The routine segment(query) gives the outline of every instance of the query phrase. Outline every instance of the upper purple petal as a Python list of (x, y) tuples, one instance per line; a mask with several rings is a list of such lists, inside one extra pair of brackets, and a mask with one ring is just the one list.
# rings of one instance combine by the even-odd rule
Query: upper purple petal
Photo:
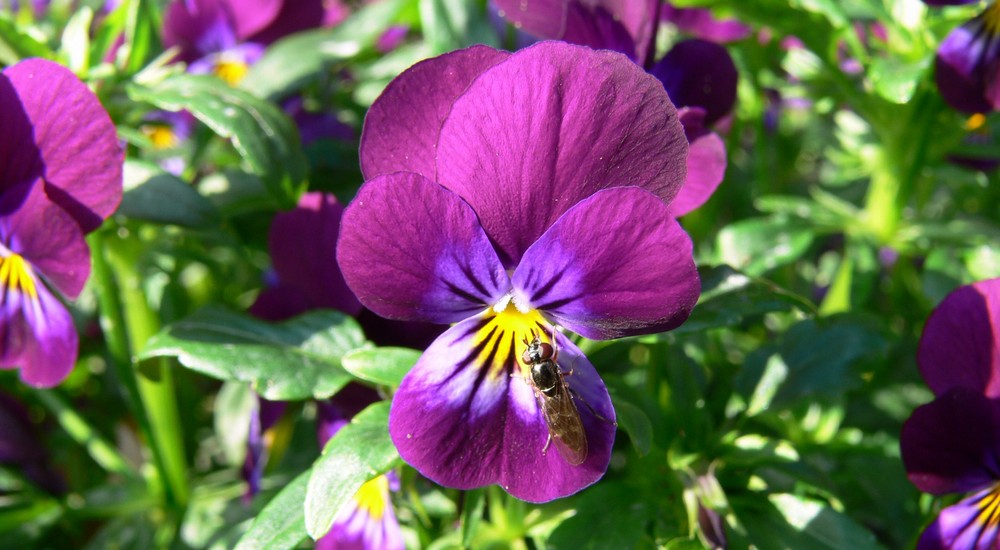
[[(123, 154), (114, 125), (95, 95), (69, 70), (53, 62), (41, 59), (28, 59), (5, 69), (3, 75), (13, 88), (33, 129), (33, 139), (40, 157), (40, 172), (31, 176), (44, 178), (46, 195), (73, 216), (85, 233), (96, 229), (117, 207), (122, 197), (122, 178)], [(0, 143), (0, 149), (7, 149), (9, 139), (23, 139), (24, 135), (6, 137)], [(35, 164), (37, 160), (29, 158), (15, 160), (8, 157), (7, 162)], [(11, 108), (5, 104), (4, 112)]]
[[(235, 17), (238, 35), (242, 38), (266, 44), (270, 44), (288, 35), (305, 30), (319, 27), (324, 23), (327, 13), (324, 6), (327, 2), (323, 0), (285, 0), (281, 2), (262, 0), (227, 0), (232, 7)], [(250, 14), (255, 6), (262, 6), (266, 9), (271, 9), (271, 5), (277, 3), (281, 7), (273, 18), (263, 26), (259, 25), (265, 18), (258, 16), (249, 21), (246, 14)], [(260, 26), (257, 30), (253, 30), (253, 26)]]
[(604, 339), (669, 330), (681, 324), (688, 317), (700, 294), (700, 283), (693, 257), (691, 240), (670, 214), (668, 207), (653, 194), (638, 188), (620, 188), (600, 191), (567, 211), (524, 255), (512, 278), (515, 289), (514, 299), (531, 308), (543, 310), (561, 325), (588, 338)]
[(344, 213), (337, 253), (338, 262), (348, 285), (364, 306), (382, 316), (395, 319), (444, 323), (457, 322), (496, 303), (510, 290), (509, 278), (471, 208), (459, 196), (418, 174), (404, 171), (376, 178), (364, 184)]
[(932, 402), (917, 408), (903, 426), (900, 439), (901, 454), (909, 479), (922, 491), (938, 494), (961, 492), (977, 489), (1000, 480), (1000, 402), (991, 400), (974, 390), (958, 387), (950, 390)]
[(1000, 397), (1000, 279), (993, 279), (961, 287), (949, 294), (937, 307), (929, 318), (923, 330), (918, 351), (918, 362), (922, 376), (935, 394), (940, 395), (952, 387), (967, 387), (981, 392), (990, 397)]
[[(4, 204), (9, 196), (0, 197), (0, 212), (13, 210), (10, 214), (0, 215), (0, 255), (5, 247), (26, 259), (35, 271), (41, 274), (51, 284), (68, 298), (75, 299), (81, 291), (90, 273), (90, 256), (89, 249), (79, 227), (71, 216), (47, 198), (42, 188), (42, 184), (40, 180), (33, 185), (25, 200), (14, 210)], [(13, 192), (10, 197), (22, 194)]]
[(979, 2), (979, 0), (923, 0), (924, 3), (933, 6), (961, 5), (970, 4)]
[(1000, 495), (995, 485), (981, 490), (957, 503), (942, 510), (934, 521), (923, 532), (917, 544), (917, 550), (995, 550), (1000, 543)]
[(671, 214), (676, 217), (680, 217), (698, 208), (709, 199), (723, 179), (727, 164), (725, 145), (720, 137), (703, 126), (705, 110), (695, 107), (686, 107), (678, 110), (689, 144), (689, 154), (687, 160), (687, 175), (684, 185), (678, 194), (670, 203)]
[[(433, 343), (403, 380), (393, 400), (389, 423), (390, 434), (402, 458), (431, 480), (448, 487), (468, 489), (496, 483), (513, 496), (532, 502), (543, 502), (572, 494), (600, 479), (607, 468), (615, 432), (614, 413), (606, 388), (587, 358), (569, 340), (557, 332), (558, 361), (587, 438), (587, 456), (582, 463), (573, 467), (559, 452), (540, 409), (539, 402), (518, 358), (527, 346), (522, 341), (529, 334), (511, 329), (490, 312), (458, 323)], [(538, 330), (547, 337), (549, 329), (542, 324)]]
[(701, 107), (706, 111), (705, 124), (709, 126), (730, 112), (735, 101), (738, 75), (734, 62), (726, 49), (719, 44), (699, 39), (689, 39), (678, 43), (651, 69), (651, 73), (662, 82), (674, 104), (679, 107)]
[(309, 298), (310, 308), (332, 308), (352, 315), (360, 312), (361, 306), (348, 287), (336, 263), (336, 253), (343, 208), (333, 195), (316, 192), (304, 194), (295, 209), (276, 215), (269, 231), (269, 249), (274, 269), (281, 284), (298, 287)]
[(483, 73), (454, 104), (442, 128), (438, 144), (437, 180), (469, 202), (507, 266), (515, 267), (525, 250), (570, 207), (604, 187), (641, 186), (669, 203), (685, 181), (687, 145), (676, 111), (660, 84), (623, 55), (557, 42), (540, 42), (517, 53)]
[(367, 112), (360, 141), (360, 159), (362, 171), (366, 179), (399, 171), (415, 172), (435, 180), (435, 164), (436, 149), (441, 126), (456, 98), (462, 94), (473, 80), (488, 68), (509, 57), (509, 53), (478, 45), (419, 62), (402, 73), (391, 82)]
[(935, 79), (942, 96), (949, 105), (958, 110), (971, 113), (995, 110), (1000, 106), (1000, 86), (997, 82), (1000, 70), (1000, 41), (994, 29), (995, 25), (987, 20), (988, 16), (995, 17), (996, 6), (990, 6), (977, 17), (954, 29), (939, 46), (935, 62)]

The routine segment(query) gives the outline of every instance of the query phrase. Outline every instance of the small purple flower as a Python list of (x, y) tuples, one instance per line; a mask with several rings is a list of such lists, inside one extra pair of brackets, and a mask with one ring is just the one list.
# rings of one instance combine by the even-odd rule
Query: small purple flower
[(29, 58), (0, 72), (0, 119), (5, 127), (0, 135), (0, 369), (20, 368), (22, 381), (34, 386), (49, 387), (58, 384), (71, 372), (77, 356), (78, 337), (70, 315), (53, 290), (73, 300), (80, 292), (90, 272), (89, 251), (83, 235), (95, 229), (116, 209), (122, 194), (122, 153), (113, 123), (93, 93), (66, 68), (45, 60)]
[(917, 547), (921, 549), (948, 548), (993, 549), (1000, 540), (1000, 398), (1000, 296), (1000, 278), (960, 287), (944, 299), (927, 321), (919, 344), (918, 361), (922, 375), (937, 397), (934, 401), (918, 408), (904, 424), (900, 440), (902, 457), (910, 480), (921, 490), (932, 494), (973, 493), (955, 505), (945, 508), (923, 534)]
[[(364, 483), (350, 502), (338, 513), (329, 532), (316, 542), (316, 549), (331, 550), (340, 549), (403, 550), (405, 546), (390, 496), (390, 491), (399, 491), (399, 481), (393, 471)], [(369, 405), (381, 399), (377, 393), (369, 387), (351, 383), (328, 400), (318, 403), (317, 430), (320, 449), (342, 428), (347, 425), (352, 417)]]
[(23, 470), (24, 474), (35, 483), (51, 493), (62, 493), (65, 489), (65, 483), (59, 474), (52, 469), (47, 451), (38, 437), (39, 427), (33, 424), (25, 407), (11, 396), (0, 392), (0, 464), (15, 466)]
[(680, 41), (657, 63), (648, 54), (655, 39), (657, 1), (593, 0), (533, 0), (529, 3), (512, 0), (495, 0), (499, 13), (524, 31), (544, 39), (558, 39), (599, 49), (609, 49), (625, 53), (660, 80), (676, 107), (701, 111), (700, 117), (682, 117), (682, 123), (696, 122), (697, 126), (688, 130), (688, 135), (704, 139), (689, 142), (693, 153), (689, 158), (687, 186), (697, 188), (702, 196), (693, 201), (686, 201), (690, 207), (684, 211), (675, 207), (674, 214), (681, 217), (706, 201), (722, 181), (726, 166), (725, 148), (721, 139), (706, 130), (729, 114), (735, 102), (738, 74), (732, 59), (724, 47), (716, 43), (696, 38)]
[(661, 7), (660, 16), (661, 20), (671, 23), (683, 33), (690, 36), (718, 43), (726, 43), (741, 40), (750, 36), (752, 29), (747, 25), (735, 19), (716, 19), (710, 9), (700, 8), (683, 8), (675, 7), (669, 2), (664, 2)]
[[(954, 109), (969, 113), (986, 112), (1000, 109), (1000, 22), (1000, 4), (992, 2), (980, 14), (952, 31), (939, 46), (935, 63), (935, 80), (944, 99)], [(923, 0), (930, 5), (941, 6), (973, 3), (975, 0)]]
[[(512, 54), (479, 45), (418, 63), (396, 78), (369, 110), (362, 133), (361, 162), (367, 181), (345, 211), (337, 257), (347, 282), (364, 306), (387, 318), (455, 324), (431, 344), (394, 394), (389, 432), (403, 459), (439, 484), (464, 489), (496, 483), (518, 498), (539, 502), (570, 495), (598, 480), (607, 469), (615, 433), (614, 412), (606, 388), (591, 363), (569, 338), (553, 328), (557, 324), (589, 338), (604, 339), (669, 330), (684, 322), (700, 291), (690, 240), (671, 215), (668, 204), (678, 194), (686, 176), (688, 148), (681, 123), (661, 84), (621, 54), (554, 42), (542, 42)], [(575, 466), (558, 452), (560, 441), (553, 442), (522, 355), (534, 337), (552, 346), (587, 440), (586, 460)]]

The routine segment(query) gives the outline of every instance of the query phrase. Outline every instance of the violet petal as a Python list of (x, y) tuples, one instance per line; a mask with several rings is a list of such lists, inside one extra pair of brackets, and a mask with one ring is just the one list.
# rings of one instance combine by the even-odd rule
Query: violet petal
[(687, 143), (675, 109), (660, 84), (621, 54), (555, 42), (540, 42), (514, 54), (510, 59), (487, 70), (455, 102), (441, 130), (437, 160), (437, 180), (470, 203), (507, 266), (514, 267), (526, 249), (570, 207), (600, 189), (624, 186), (641, 186), (669, 203), (683, 184), (686, 172)]
[(1000, 542), (1000, 517), (996, 514), (1000, 506), (1000, 495), (995, 485), (981, 490), (953, 505), (943, 509), (938, 516), (924, 531), (916, 546), (917, 550), (994, 550)]
[(690, 313), (700, 293), (700, 283), (693, 257), (691, 240), (670, 214), (667, 206), (654, 195), (640, 188), (620, 188), (600, 191), (571, 208), (526, 252), (512, 278), (517, 302), (546, 312), (561, 325), (588, 338), (605, 339), (664, 331), (680, 325)]
[(403, 380), (393, 400), (389, 423), (390, 434), (402, 458), (431, 480), (448, 487), (468, 489), (496, 483), (513, 496), (532, 502), (543, 502), (573, 494), (600, 479), (608, 467), (615, 432), (614, 413), (606, 388), (587, 358), (566, 338), (557, 332), (559, 365), (568, 384), (588, 441), (588, 455), (578, 466), (571, 466), (549, 439), (549, 431), (533, 390), (518, 358), (526, 347), (522, 340), (528, 336), (518, 319), (510, 324), (503, 320), (518, 313), (484, 314), (458, 323), (433, 343)]
[(456, 98), (464, 92), (471, 82), (485, 70), (508, 57), (509, 53), (478, 45), (419, 62), (402, 73), (391, 82), (367, 112), (360, 141), (360, 159), (362, 171), (366, 179), (398, 171), (418, 172), (430, 179), (435, 179), (435, 156), (440, 129)]
[(471, 208), (457, 195), (416, 173), (398, 172), (371, 180), (363, 185), (344, 213), (337, 253), (338, 262), (347, 283), (364, 306), (381, 315), (392, 319), (446, 323), (459, 321), (498, 302), (510, 290), (509, 278)]
[(699, 39), (689, 39), (678, 43), (651, 69), (651, 73), (662, 82), (674, 104), (679, 107), (700, 107), (706, 110), (705, 125), (711, 125), (727, 114), (735, 104), (738, 75), (734, 62), (726, 49), (719, 44)]

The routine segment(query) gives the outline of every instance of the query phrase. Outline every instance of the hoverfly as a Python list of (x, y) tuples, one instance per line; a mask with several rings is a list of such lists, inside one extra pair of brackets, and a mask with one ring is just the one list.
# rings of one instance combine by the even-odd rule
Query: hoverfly
[(543, 455), (553, 440), (559, 453), (566, 462), (574, 466), (582, 464), (588, 456), (588, 447), (587, 436), (578, 411), (557, 361), (558, 352), (551, 344), (541, 342), (540, 338), (536, 333), (530, 343), (525, 336), (523, 341), (527, 346), (521, 357), (522, 361), (530, 367), (530, 375), (525, 379), (531, 385), (548, 428), (549, 436), (543, 449)]

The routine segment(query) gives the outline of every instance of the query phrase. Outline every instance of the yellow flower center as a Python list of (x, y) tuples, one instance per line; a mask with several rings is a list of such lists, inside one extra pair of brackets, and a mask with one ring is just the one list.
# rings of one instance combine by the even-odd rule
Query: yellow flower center
[(384, 514), (389, 493), (389, 482), (387, 476), (383, 475), (375, 478), (363, 484), (354, 497), (359, 509), (374, 520), (380, 520)]
[(141, 127), (142, 132), (151, 142), (154, 148), (158, 150), (171, 148), (177, 145), (179, 140), (177, 136), (169, 125), (161, 124), (146, 124)]
[(976, 518), (976, 522), (980, 525), (985, 526), (995, 527), (1000, 524), (1000, 482), (982, 496), (978, 503), (979, 513)]
[(529, 367), (519, 360), (533, 336), (538, 335), (542, 342), (551, 343), (552, 327), (537, 310), (521, 311), (514, 307), (501, 306), (487, 311), (483, 326), (477, 330), (474, 340), (474, 349), (478, 352), (476, 362), (489, 368), (489, 377), (494, 378), (505, 374), (508, 365), (516, 365), (521, 368), (520, 376), (529, 376)]
[(37, 291), (30, 264), (18, 254), (13, 254), (6, 257), (0, 255), (0, 288), (8, 289), (14, 291), (20, 291), (32, 298), (37, 298)]
[(215, 63), (213, 71), (215, 75), (232, 86), (236, 86), (241, 82), (248, 72), (249, 66), (242, 61), (233, 59), (220, 59)]
[(974, 131), (978, 130), (984, 126), (986, 122), (986, 117), (981, 113), (975, 113), (969, 117), (966, 121), (964, 125), (965, 130), (970, 131)]

